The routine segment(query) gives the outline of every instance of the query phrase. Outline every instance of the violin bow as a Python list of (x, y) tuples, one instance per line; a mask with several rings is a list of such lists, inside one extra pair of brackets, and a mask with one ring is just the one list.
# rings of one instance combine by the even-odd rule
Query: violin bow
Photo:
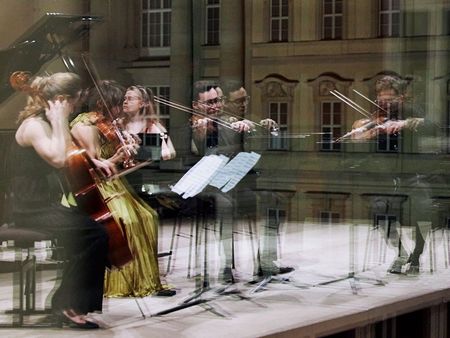
[[(116, 126), (116, 120), (113, 115), (100, 87), (99, 86), (97, 81), (98, 77), (98, 73), (96, 71), (94, 66), (93, 65), (89, 66), (88, 62), (86, 59), (86, 54), (82, 53), (81, 58), (86, 69), (95, 87), (99, 94), (99, 96), (114, 126)], [(121, 144), (125, 146), (126, 142), (122, 134), (119, 130), (116, 130), (116, 134)], [(133, 155), (130, 150), (126, 147), (124, 148), (127, 153), (127, 156), (131, 157), (132, 159)], [(92, 71), (91, 69), (92, 66)]]

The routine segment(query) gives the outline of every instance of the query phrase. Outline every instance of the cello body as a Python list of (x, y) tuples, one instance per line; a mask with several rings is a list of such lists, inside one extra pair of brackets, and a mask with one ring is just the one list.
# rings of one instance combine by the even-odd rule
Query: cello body
[(92, 219), (104, 225), (109, 237), (109, 246), (108, 255), (110, 263), (112, 267), (119, 268), (130, 262), (133, 258), (128, 242), (123, 224), (115, 221), (107, 205), (108, 201), (104, 199), (97, 185), (100, 179), (94, 165), (84, 149), (75, 146), (69, 151), (69, 155), (67, 160), (66, 175), (68, 179), (68, 183), (79, 207), (90, 215)]

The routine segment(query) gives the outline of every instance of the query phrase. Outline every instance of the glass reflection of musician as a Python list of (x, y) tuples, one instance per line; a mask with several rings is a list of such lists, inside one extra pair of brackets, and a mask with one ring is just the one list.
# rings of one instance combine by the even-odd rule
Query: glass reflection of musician
[[(158, 214), (138, 197), (124, 179), (116, 178), (100, 183), (99, 188), (104, 198), (109, 200), (108, 206), (117, 222), (123, 221), (127, 235), (128, 242), (134, 257), (132, 262), (118, 270), (108, 271), (106, 275), (104, 295), (108, 297), (125, 297), (129, 296), (142, 297), (156, 292), (160, 295), (174, 295), (174, 291), (164, 289), (160, 281), (157, 257)], [(142, 106), (146, 102), (136, 93), (127, 92), (124, 103), (125, 89), (114, 81), (101, 81), (98, 85), (105, 102), (101, 99), (97, 88), (90, 88), (88, 96), (88, 104), (93, 111), (79, 115), (71, 122), (72, 133), (88, 152), (92, 158), (109, 166), (111, 172), (116, 171), (115, 167), (125, 160), (124, 146), (117, 149), (118, 145), (107, 138), (104, 133), (105, 125), (113, 126), (108, 112), (112, 112), (113, 118), (118, 118), (123, 105), (126, 110), (132, 102)], [(131, 143), (125, 146), (132, 151), (137, 147), (132, 138), (128, 137)], [(105, 103), (109, 105), (105, 108)]]
[[(359, 120), (354, 123), (351, 138), (358, 140), (367, 140), (388, 135), (396, 135), (401, 131), (414, 132), (416, 137), (422, 137), (424, 133), (433, 128), (432, 122), (425, 121), (423, 117), (416, 117), (423, 114), (417, 108), (406, 100), (406, 91), (408, 83), (404, 80), (396, 76), (386, 75), (376, 81), (375, 88), (377, 97), (376, 102), (379, 108), (373, 118)], [(399, 250), (396, 258), (389, 267), (388, 272), (393, 273), (403, 273), (402, 268), (408, 264), (406, 274), (419, 274), (420, 256), (423, 251), (426, 236), (432, 226), (437, 225), (432, 220), (433, 203), (431, 193), (430, 181), (438, 176), (429, 171), (425, 175), (417, 173), (408, 179), (398, 177), (394, 179), (397, 191), (403, 189), (410, 192), (411, 203), (416, 206), (417, 214), (414, 220), (415, 234), (415, 244), (413, 252), (409, 255), (402, 242), (400, 230), (396, 224), (385, 237), (386, 241)], [(413, 116), (405, 119), (399, 119), (406, 114)]]
[[(260, 225), (258, 244), (258, 251), (256, 263), (254, 269), (254, 277), (253, 282), (257, 282), (262, 277), (270, 276), (287, 273), (293, 271), (294, 267), (282, 266), (277, 266), (274, 262), (278, 260), (278, 250), (277, 243), (279, 231), (278, 226), (274, 226), (263, 221)], [(242, 118), (247, 115), (247, 110), (250, 97), (249, 97), (245, 88), (241, 87), (234, 90), (230, 91), (226, 105), (226, 111)], [(259, 122), (263, 127), (270, 129), (276, 126), (276, 122), (270, 119), (265, 119)], [(239, 211), (239, 215), (243, 214)]]
[(86, 313), (102, 310), (103, 283), (107, 259), (108, 237), (103, 227), (75, 208), (66, 208), (60, 204), (61, 192), (54, 187), (60, 187), (57, 169), (65, 166), (71, 141), (68, 123), (68, 117), (79, 99), (81, 90), (81, 81), (77, 75), (70, 73), (56, 73), (50, 76), (36, 77), (32, 82), (27, 104), (19, 117), (20, 124), (16, 133), (17, 148), (14, 154), (15, 160), (13, 186), (14, 195), (13, 200), (15, 223), (17, 227), (28, 227), (53, 234), (64, 248), (67, 259), (65, 264), (61, 284), (52, 297), (52, 310), (58, 318), (72, 326), (89, 329), (100, 327), (95, 323), (86, 319)]
[[(203, 90), (197, 89), (196, 101), (193, 101), (193, 109), (205, 116), (205, 117), (193, 116), (192, 121), (193, 152), (202, 155), (220, 154), (232, 157), (242, 150), (242, 143), (240, 133), (249, 131), (252, 127), (251, 121), (242, 120), (230, 120), (228, 115), (223, 113), (224, 103), (223, 93), (219, 86), (208, 90)], [(221, 270), (219, 278), (225, 283), (234, 283), (234, 277), (232, 271), (232, 237), (234, 216), (233, 199), (233, 193), (226, 194), (218, 190), (214, 195), (216, 218), (221, 221), (222, 226), (221, 231), (221, 242), (224, 253), (224, 258), (221, 264)], [(225, 124), (230, 125), (230, 128), (221, 125), (206, 117), (206, 115), (226, 121)]]
[(371, 118), (360, 119), (354, 122), (352, 127), (351, 138), (355, 140), (369, 140), (381, 135), (393, 135), (404, 129), (416, 130), (419, 125), (423, 122), (423, 118), (410, 117), (405, 120), (400, 119), (403, 110), (403, 106), (405, 101), (406, 85), (405, 81), (393, 76), (386, 75), (376, 81), (375, 88), (377, 98), (376, 101), (378, 108)]

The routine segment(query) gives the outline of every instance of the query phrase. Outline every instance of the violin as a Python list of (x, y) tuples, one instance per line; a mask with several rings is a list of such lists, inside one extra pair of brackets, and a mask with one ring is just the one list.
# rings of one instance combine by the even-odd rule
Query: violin
[(123, 148), (125, 153), (125, 158), (122, 162), (123, 169), (129, 169), (135, 167), (137, 164), (135, 160), (134, 155), (130, 150), (128, 146), (132, 142), (136, 142), (136, 140), (130, 140), (131, 136), (130, 137), (126, 137), (121, 129), (117, 125), (117, 120), (111, 121), (105, 118), (104, 118), (95, 123), (99, 131), (110, 144), (114, 147), (116, 151), (121, 148)]
[(355, 122), (351, 131), (336, 139), (334, 142), (340, 142), (347, 139), (365, 140), (372, 139), (382, 133), (391, 135), (397, 133), (404, 128), (415, 130), (420, 124), (424, 123), (424, 118), (408, 118), (405, 120), (401, 120), (397, 119), (399, 111), (401, 111), (402, 103), (402, 99), (388, 100), (381, 100), (373, 101), (368, 98), (356, 90), (352, 90), (376, 107), (376, 109), (373, 113), (369, 112), (347, 97), (335, 90), (330, 91), (330, 93), (352, 108), (367, 118)]
[[(76, 200), (78, 207), (88, 213), (92, 219), (104, 225), (109, 237), (108, 248), (108, 253), (109, 261), (112, 267), (120, 268), (134, 259), (129, 247), (123, 223), (115, 221), (107, 205), (108, 200), (103, 198), (99, 189), (98, 185), (102, 178), (98, 173), (97, 169), (91, 158), (87, 154), (86, 150), (81, 148), (73, 138), (73, 144), (68, 154), (64, 171), (68, 185), (70, 186)], [(16, 90), (26, 92), (30, 95), (40, 95), (40, 93), (31, 91), (30, 81), (31, 73), (18, 71), (10, 75), (10, 84)]]
[[(166, 99), (162, 97), (154, 96), (155, 102), (193, 115), (193, 120), (194, 124), (198, 119), (207, 119), (219, 125), (232, 130), (237, 131), (234, 123), (244, 120), (240, 117), (235, 115), (222, 109), (221, 112), (229, 116), (227, 120), (210, 114), (207, 114), (197, 110)], [(269, 131), (274, 136), (278, 135), (279, 128), (277, 124), (274, 120), (270, 119), (265, 119), (260, 121), (260, 123), (248, 120), (253, 126), (257, 126), (261, 128)]]

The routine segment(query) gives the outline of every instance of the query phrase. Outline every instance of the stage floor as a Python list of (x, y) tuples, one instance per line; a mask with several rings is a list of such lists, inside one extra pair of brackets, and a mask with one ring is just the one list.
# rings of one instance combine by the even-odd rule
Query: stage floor
[[(295, 271), (279, 276), (264, 287), (248, 283), (252, 278), (258, 242), (254, 226), (249, 233), (248, 223), (244, 221), (234, 224), (235, 262), (235, 276), (238, 282), (226, 288), (218, 279), (222, 254), (217, 225), (209, 224), (206, 232), (207, 245), (205, 249), (205, 232), (199, 231), (200, 246), (194, 249), (195, 238), (190, 236), (190, 223), (184, 223), (173, 238), (173, 220), (165, 220), (160, 228), (160, 253), (169, 251), (172, 243), (172, 256), (160, 257), (160, 269), (163, 281), (176, 289), (178, 293), (172, 297), (149, 296), (142, 299), (104, 299), (104, 313), (92, 315), (104, 329), (91, 331), (52, 328), (26, 329), (0, 329), (1, 337), (59, 337), (63, 334), (67, 337), (235, 337), (255, 337), (268, 336), (291, 337), (318, 337), (373, 323), (387, 318), (445, 302), (450, 299), (450, 270), (448, 266), (448, 233), (438, 230), (427, 240), (421, 260), (421, 271), (419, 275), (390, 274), (386, 272), (396, 254), (395, 249), (387, 246), (381, 233), (362, 222), (350, 224), (328, 225), (308, 223), (288, 223), (281, 226), (277, 243), (279, 255), (278, 265), (295, 267)], [(54, 285), (55, 271), (38, 272), (39, 286), (38, 308), (43, 306), (47, 294)], [(164, 310), (172, 309), (191, 296), (196, 287), (207, 281), (210, 286), (198, 299), (199, 304), (163, 315), (155, 315)], [(1, 273), (0, 278), (0, 305), (2, 310), (11, 307), (12, 278), (10, 273)], [(413, 247), (412, 230), (404, 227), (403, 234), (404, 242), (409, 250)], [(205, 281), (204, 274), (205, 251), (209, 278)], [(0, 253), (4, 260), (9, 254), (4, 248)], [(2, 314), (0, 321), (5, 323), (9, 317)], [(139, 306), (145, 314), (145, 318), (140, 314)], [(225, 294), (219, 293), (225, 288)]]

